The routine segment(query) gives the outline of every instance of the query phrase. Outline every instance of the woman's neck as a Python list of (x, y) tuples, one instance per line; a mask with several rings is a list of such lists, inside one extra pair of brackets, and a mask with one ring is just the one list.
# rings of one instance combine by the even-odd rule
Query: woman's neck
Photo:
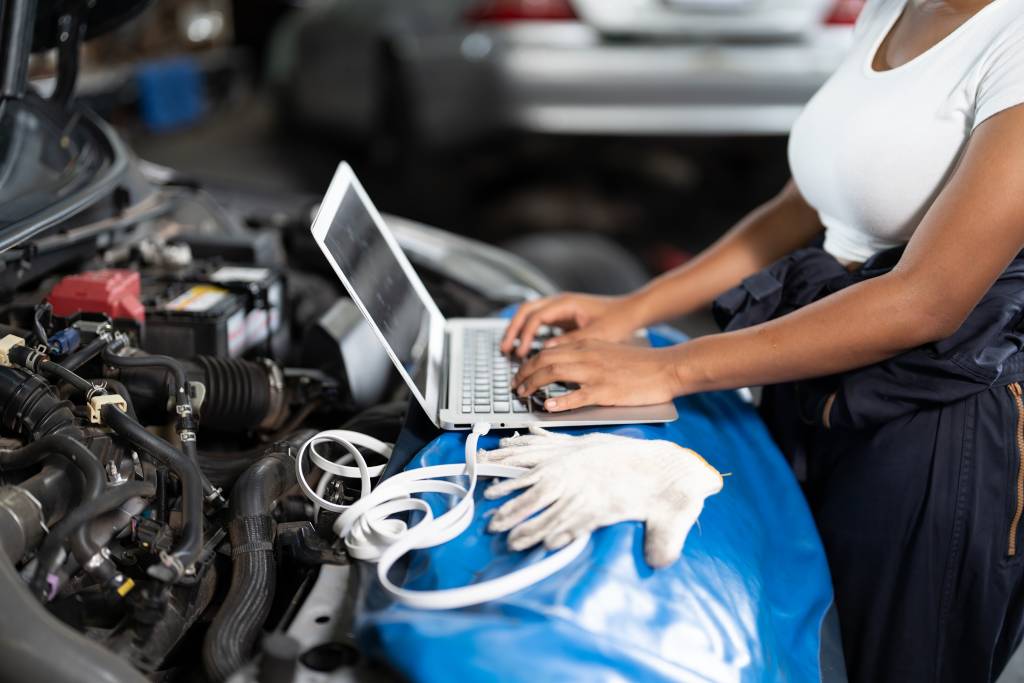
[(992, 2), (994, 0), (914, 0), (914, 2), (919, 8), (924, 9), (940, 14), (951, 14), (955, 15), (966, 14), (973, 14)]

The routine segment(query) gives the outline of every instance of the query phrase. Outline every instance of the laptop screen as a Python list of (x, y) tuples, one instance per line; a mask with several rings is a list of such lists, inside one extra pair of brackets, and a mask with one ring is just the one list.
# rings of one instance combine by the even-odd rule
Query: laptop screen
[(422, 398), (426, 393), (430, 324), (430, 314), (375, 222), (366, 204), (352, 183), (347, 189), (324, 237), (325, 245), (347, 279), (353, 293), (376, 324), (397, 358), (413, 381)]

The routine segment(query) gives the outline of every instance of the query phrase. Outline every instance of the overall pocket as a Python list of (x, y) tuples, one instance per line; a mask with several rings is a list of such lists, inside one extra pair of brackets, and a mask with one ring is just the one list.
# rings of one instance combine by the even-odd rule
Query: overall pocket
[(1015, 452), (1017, 463), (1014, 493), (1014, 509), (1008, 535), (1008, 541), (1007, 556), (1014, 557), (1017, 553), (1017, 535), (1018, 529), (1024, 509), (1024, 390), (1019, 383), (1013, 383), (1006, 387), (1013, 397), (1017, 413), (1015, 439)]

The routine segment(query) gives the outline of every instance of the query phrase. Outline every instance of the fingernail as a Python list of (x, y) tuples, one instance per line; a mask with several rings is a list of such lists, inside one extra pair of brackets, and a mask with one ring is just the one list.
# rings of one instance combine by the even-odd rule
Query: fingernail
[(554, 399), (550, 399), (545, 402), (545, 408), (550, 411), (557, 408), (557, 401)]
[(520, 397), (524, 397), (526, 392), (525, 391), (525, 385), (521, 385), (517, 387), (517, 393)]

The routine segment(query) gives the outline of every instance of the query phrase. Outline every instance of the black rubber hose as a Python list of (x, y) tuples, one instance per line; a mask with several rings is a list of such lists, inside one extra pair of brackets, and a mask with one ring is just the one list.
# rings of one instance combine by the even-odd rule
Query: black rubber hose
[(33, 439), (65, 429), (75, 421), (75, 417), (68, 403), (57, 398), (51, 386), (41, 378), (19, 369), (11, 368), (0, 368), (0, 425), (15, 433), (30, 435)]
[[(268, 445), (264, 444), (255, 448), (239, 451), (200, 451), (200, 468), (213, 484), (223, 487), (232, 487), (244, 471), (265, 455), (268, 449)], [(301, 429), (289, 435), (286, 440), (293, 449), (297, 449), (310, 438), (316, 434), (319, 430), (311, 429)]]
[(50, 375), (68, 384), (84, 394), (88, 394), (96, 388), (94, 384), (61, 365), (55, 362), (47, 360), (43, 360), (38, 363), (38, 368), (41, 373)]
[[(121, 368), (148, 368), (152, 367), (163, 368), (173, 376), (175, 386), (173, 400), (178, 409), (177, 414), (177, 430), (182, 443), (183, 452), (194, 463), (198, 465), (197, 445), (195, 441), (195, 425), (187, 375), (183, 364), (177, 360), (168, 356), (158, 355), (122, 356), (115, 353), (121, 345), (115, 344), (106, 347), (102, 354), (104, 361), (113, 366)], [(200, 472), (205, 494), (215, 494), (215, 489)]]
[[(148, 453), (162, 462), (177, 475), (181, 483), (183, 528), (181, 539), (171, 555), (184, 569), (194, 565), (202, 553), (203, 539), (203, 524), (204, 478), (196, 461), (190, 458), (167, 442), (152, 434), (116, 407), (109, 404), (102, 409), (102, 420), (117, 433), (138, 448)], [(179, 578), (165, 575), (159, 578), (171, 580)]]
[[(237, 432), (241, 430), (258, 428), (268, 422), (279, 423), (284, 397), (276, 392), (283, 391), (272, 386), (271, 371), (263, 364), (245, 360), (199, 356), (193, 359), (180, 361), (190, 381), (201, 383), (206, 389), (202, 404), (195, 409), (204, 426), (215, 430)], [(120, 368), (120, 378), (130, 389), (143, 419), (155, 421), (166, 415), (168, 407), (167, 398), (168, 388), (177, 380), (163, 367)]]
[(229, 590), (223, 604), (213, 621), (204, 640), (203, 661), (208, 678), (217, 683), (225, 680), (248, 660), (270, 611), (276, 587), (276, 566), (274, 556), (274, 526), (271, 512), (275, 500), (295, 484), (294, 459), (287, 453), (290, 449), (286, 443), (283, 448), (275, 447), (245, 471), (232, 488), (229, 531), (232, 549), (233, 569)]
[(12, 450), (0, 449), (0, 469), (21, 469), (37, 464), (53, 453), (59, 453), (82, 471), (87, 483), (87, 488), (98, 493), (106, 480), (102, 467), (94, 455), (84, 443), (63, 433), (54, 433), (37, 439), (22, 447)]
[(109, 343), (107, 339), (103, 337), (97, 337), (83, 347), (66, 357), (60, 364), (67, 370), (74, 372), (97, 356)]
[[(59, 454), (83, 473), (84, 485), (80, 498), (83, 503), (93, 500), (102, 493), (106, 482), (105, 474), (99, 461), (82, 441), (82, 432), (72, 423), (73, 415), (67, 405), (59, 401), (45, 384), (35, 385), (27, 376), (9, 400), (15, 402), (19, 394), (26, 397), (31, 408), (16, 414), (31, 426), (36, 426), (30, 431), (38, 435), (43, 428), (52, 433), (37, 436), (33, 441), (18, 449), (0, 450), (0, 468), (19, 469), (37, 464), (52, 454)], [(62, 544), (38, 565), (37, 578), (37, 588), (42, 590), (47, 575), (56, 569)], [(90, 547), (87, 527), (68, 528), (67, 533), (75, 532), (76, 557)], [(27, 393), (19, 390), (27, 386), (33, 389)], [(44, 415), (43, 419), (32, 419), (39, 415)]]
[(175, 359), (168, 356), (160, 355), (125, 356), (117, 354), (114, 346), (107, 346), (102, 353), (103, 360), (110, 365), (119, 368), (136, 368), (159, 367), (164, 368), (171, 373), (174, 378), (175, 387), (176, 391), (188, 391), (188, 379), (183, 365)]
[(62, 622), (31, 595), (15, 568), (8, 548), (0, 546), (0, 626), (0, 683), (22, 683), (26, 681), (45, 681), (55, 683), (147, 683), (147, 679), (123, 659), (115, 655)]
[[(60, 454), (82, 472), (85, 482), (80, 508), (90, 503), (102, 494), (107, 479), (101, 465), (95, 456), (82, 442), (63, 434), (58, 433), (45, 436), (19, 449), (0, 451), (0, 468), (20, 469), (36, 464), (52, 454)], [(41, 553), (36, 576), (41, 582), (39, 586), (45, 585), (45, 576), (55, 570), (64, 541), (71, 532), (78, 531), (75, 538), (76, 544), (80, 549), (90, 547), (88, 533), (85, 527), (66, 526), (67, 517), (56, 526), (54, 531), (64, 526), (59, 542), (52, 554), (44, 557)], [(44, 543), (44, 547), (55, 536), (52, 531)], [(100, 549), (96, 548), (85, 559), (94, 554)], [(76, 555), (81, 563), (83, 558)]]
[[(155, 486), (152, 482), (140, 481), (131, 481), (109, 488), (99, 496), (76, 506), (50, 532), (41, 545), (38, 555), (39, 561), (33, 581), (33, 589), (37, 591), (45, 591), (47, 574), (53, 571), (59, 561), (60, 552), (72, 532), (83, 529), (88, 532), (87, 523), (99, 516), (116, 509), (132, 498), (139, 497), (151, 497), (155, 492)], [(83, 567), (100, 549), (87, 532), (85, 540), (80, 543), (76, 537), (76, 558)], [(104, 581), (111, 579), (116, 571), (112, 563), (107, 563), (109, 575), (96, 577)]]

